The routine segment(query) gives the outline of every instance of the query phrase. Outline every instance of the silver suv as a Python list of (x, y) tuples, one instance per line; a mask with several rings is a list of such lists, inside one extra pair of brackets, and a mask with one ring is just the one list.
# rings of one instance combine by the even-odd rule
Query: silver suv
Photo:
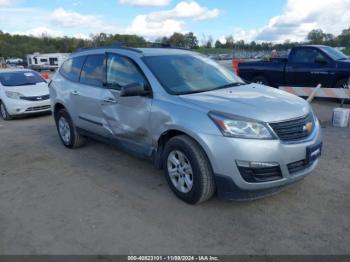
[(50, 94), (54, 116), (60, 138), (66, 147), (75, 148), (83, 145), (87, 137), (101, 140), (153, 161), (155, 166), (164, 169), (169, 186), (180, 199), (192, 204), (206, 201), (216, 193), (221, 197), (228, 199), (253, 199), (273, 193), (285, 186), (300, 180), (310, 173), (318, 164), (322, 146), (320, 125), (309, 104), (300, 98), (273, 88), (257, 84), (247, 84), (233, 73), (207, 57), (191, 51), (167, 48), (143, 48), (137, 49), (120, 47), (89, 49), (74, 53), (62, 66), (50, 84)]

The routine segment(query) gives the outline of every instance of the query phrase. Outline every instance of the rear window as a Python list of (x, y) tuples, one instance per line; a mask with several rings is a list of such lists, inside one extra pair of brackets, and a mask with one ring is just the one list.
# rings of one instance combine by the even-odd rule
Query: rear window
[(0, 73), (0, 81), (3, 86), (14, 86), (33, 85), (43, 82), (46, 82), (39, 74), (33, 71), (21, 71), (19, 72), (6, 72)]
[(79, 81), (80, 73), (84, 62), (86, 57), (84, 56), (80, 56), (78, 57), (72, 58), (65, 61), (60, 69), (60, 73), (66, 78), (72, 81), (77, 82)]

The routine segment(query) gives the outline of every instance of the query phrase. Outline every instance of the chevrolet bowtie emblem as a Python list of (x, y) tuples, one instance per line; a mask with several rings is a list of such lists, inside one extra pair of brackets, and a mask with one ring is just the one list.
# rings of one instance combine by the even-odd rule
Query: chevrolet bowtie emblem
[(303, 131), (309, 133), (311, 133), (313, 129), (313, 123), (311, 122), (306, 123), (303, 127)]

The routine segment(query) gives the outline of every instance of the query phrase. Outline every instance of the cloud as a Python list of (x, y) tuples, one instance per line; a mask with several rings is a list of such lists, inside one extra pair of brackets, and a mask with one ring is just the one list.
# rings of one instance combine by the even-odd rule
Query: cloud
[(80, 28), (89, 29), (93, 33), (101, 33), (99, 32), (113, 33), (120, 32), (120, 28), (114, 24), (108, 23), (102, 20), (99, 16), (87, 14), (81, 14), (77, 12), (68, 11), (63, 8), (57, 8), (51, 13), (50, 17), (50, 21), (67, 28)]
[(349, 27), (350, 23), (350, 1), (338, 0), (334, 0), (330, 1), (326, 0), (310, 0), (306, 1), (302, 0), (288, 0), (286, 7), (282, 15), (271, 18), (267, 25), (261, 28), (249, 30), (236, 30), (235, 39), (242, 39), (246, 40), (245, 37), (250, 40), (267, 41), (281, 42), (288, 39), (294, 41), (304, 41), (311, 30), (319, 28), (328, 33), (337, 34), (341, 33), (342, 30)]
[(122, 4), (127, 4), (135, 6), (163, 6), (167, 5), (172, 1), (170, 0), (120, 0), (119, 2)]
[(8, 7), (13, 6), (19, 3), (21, 0), (0, 0), (0, 8), (4, 7)]
[(140, 15), (135, 18), (130, 26), (126, 29), (127, 33), (134, 34), (139, 34), (146, 37), (151, 38), (155, 38), (161, 36), (170, 36), (174, 32), (183, 32), (185, 23), (182, 21), (172, 19), (168, 19), (161, 21), (156, 21), (152, 20), (146, 15)]
[(197, 2), (188, 2), (184, 1), (177, 4), (174, 9), (155, 12), (149, 14), (149, 18), (152, 20), (160, 20), (160, 21), (168, 19), (181, 18), (191, 18), (195, 20), (205, 20), (217, 17), (219, 15), (220, 11), (217, 9), (213, 9), (211, 10), (206, 7), (204, 7), (200, 6)]
[(64, 10), (66, 9), (61, 8), (57, 8), (52, 12), (51, 17), (51, 21), (55, 22), (65, 27), (69, 27), (90, 26), (90, 25), (95, 23), (99, 19), (94, 15), (83, 15), (77, 12), (72, 12)]
[(127, 27), (126, 32), (134, 34), (139, 34), (146, 37), (150, 38), (154, 38), (162, 36), (168, 36), (175, 32), (185, 32), (185, 23), (182, 19), (191, 19), (196, 21), (201, 20), (205, 20), (217, 17), (220, 12), (218, 9), (213, 9), (211, 10), (206, 7), (201, 7), (197, 2), (191, 1), (193, 2), (182, 1), (176, 5), (173, 9), (169, 10), (165, 10), (151, 13), (146, 15), (140, 15), (136, 16), (129, 27)]
[(44, 26), (40, 27), (36, 27), (29, 30), (23, 33), (27, 35), (32, 35), (38, 37), (44, 36), (59, 37), (63, 37), (64, 35), (65, 34), (61, 31), (54, 30)]

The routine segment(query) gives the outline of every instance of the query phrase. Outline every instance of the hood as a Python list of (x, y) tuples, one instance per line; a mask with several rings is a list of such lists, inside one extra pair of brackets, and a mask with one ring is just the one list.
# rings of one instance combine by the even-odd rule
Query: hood
[(27, 97), (36, 96), (41, 96), (48, 95), (49, 93), (48, 84), (43, 82), (42, 83), (38, 83), (34, 85), (16, 86), (3, 86), (3, 88), (5, 91), (9, 91), (16, 92), (20, 93)]
[(343, 68), (350, 68), (350, 57), (349, 59), (338, 61), (337, 62), (338, 67)]
[(257, 120), (265, 122), (271, 122), (284, 121), (290, 119), (297, 118), (306, 115), (310, 110), (308, 102), (296, 96), (274, 88), (256, 84), (251, 84), (247, 85), (195, 94), (183, 95), (180, 97), (185, 102), (193, 104), (209, 111), (215, 111), (232, 114)]

